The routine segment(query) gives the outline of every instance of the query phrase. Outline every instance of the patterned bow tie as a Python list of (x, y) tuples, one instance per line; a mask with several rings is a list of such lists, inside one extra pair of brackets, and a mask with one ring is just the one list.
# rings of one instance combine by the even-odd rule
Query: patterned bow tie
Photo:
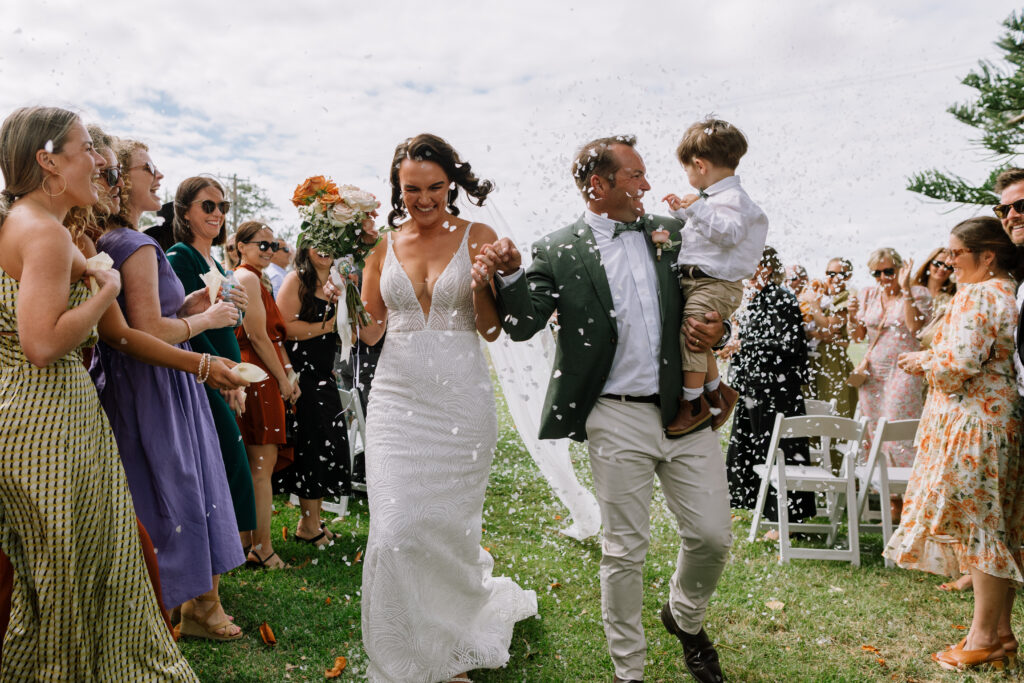
[(706, 199), (710, 196), (703, 190), (698, 190), (698, 196), (702, 198)]
[(646, 216), (642, 216), (632, 223), (622, 223), (616, 222), (613, 229), (613, 239), (626, 232), (631, 231), (643, 231), (648, 227), (649, 221)]

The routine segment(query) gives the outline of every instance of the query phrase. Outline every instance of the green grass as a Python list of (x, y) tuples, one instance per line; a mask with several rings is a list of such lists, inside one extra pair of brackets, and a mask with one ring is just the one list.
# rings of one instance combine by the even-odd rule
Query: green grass
[[(799, 561), (779, 566), (775, 544), (745, 541), (750, 514), (738, 512), (734, 518), (735, 546), (707, 615), (707, 630), (716, 641), (730, 681), (948, 681), (1001, 679), (995, 674), (964, 675), (941, 672), (927, 655), (959, 640), (971, 616), (971, 596), (936, 591), (940, 578), (916, 572), (885, 569), (880, 557), (881, 537), (862, 534), (862, 568), (839, 562)], [(500, 670), (472, 672), (473, 681), (611, 681), (613, 673), (600, 621), (599, 541), (576, 542), (559, 534), (566, 513), (549, 490), (521, 444), (499, 396), (500, 437), (484, 513), (484, 543), (495, 557), (495, 573), (514, 577), (522, 586), (537, 590), (540, 616), (516, 625), (508, 667)], [(277, 541), (274, 548), (295, 569), (269, 572), (238, 569), (225, 576), (220, 587), (224, 606), (246, 632), (243, 641), (226, 643), (184, 639), (179, 644), (202, 681), (212, 682), (321, 681), (336, 656), (346, 656), (349, 664), (340, 680), (363, 680), (367, 662), (360, 641), (359, 595), (361, 565), (353, 561), (366, 544), (367, 508), (364, 500), (354, 499), (347, 517), (330, 525), (339, 535), (334, 546), (321, 551), (293, 541)], [(644, 623), (648, 640), (647, 683), (688, 680), (678, 642), (662, 629), (657, 613), (665, 599), (678, 545), (673, 523), (658, 488), (652, 508), (652, 540), (645, 571)], [(278, 497), (272, 531), (279, 540), (282, 525), (293, 531), (299, 513)], [(257, 626), (266, 620), (278, 638), (276, 648), (264, 645)], [(575, 446), (573, 452), (581, 479), (590, 480), (584, 451)], [(785, 606), (772, 611), (765, 603), (778, 600)]]

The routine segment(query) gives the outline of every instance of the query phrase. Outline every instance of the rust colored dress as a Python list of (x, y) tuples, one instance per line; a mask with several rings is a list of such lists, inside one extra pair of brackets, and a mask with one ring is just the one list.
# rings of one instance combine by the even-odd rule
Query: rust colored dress
[[(240, 348), (241, 361), (251, 363), (264, 369), (269, 377), (262, 382), (251, 384), (246, 390), (245, 412), (237, 418), (244, 443), (248, 445), (263, 445), (276, 444), (279, 448), (275, 471), (288, 467), (293, 460), (293, 451), (286, 438), (286, 410), (277, 382), (252, 345), (243, 325), (234, 329)], [(268, 286), (262, 286), (260, 290), (261, 300), (265, 310), (267, 333), (283, 366), (284, 362), (281, 352), (281, 345), (285, 339), (285, 323)], [(263, 273), (258, 269), (243, 263), (236, 270), (245, 269), (257, 275), (263, 283)]]

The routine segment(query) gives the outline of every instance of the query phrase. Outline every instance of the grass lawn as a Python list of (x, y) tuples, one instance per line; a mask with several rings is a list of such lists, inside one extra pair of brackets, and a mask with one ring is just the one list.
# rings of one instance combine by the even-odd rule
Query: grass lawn
[[(836, 562), (796, 561), (786, 566), (778, 565), (776, 545), (765, 542), (746, 543), (749, 514), (734, 515), (735, 545), (708, 612), (707, 629), (718, 645), (726, 674), (733, 681), (947, 681), (1003, 679), (995, 674), (963, 675), (940, 672), (927, 655), (960, 639), (971, 617), (972, 596), (937, 592), (941, 578), (882, 566), (880, 535), (862, 535), (862, 568)], [(508, 667), (500, 670), (472, 672), (473, 681), (611, 681), (613, 673), (600, 622), (599, 543), (595, 538), (581, 543), (560, 535), (565, 514), (525, 452), (499, 396), (499, 441), (484, 514), (484, 542), (496, 560), (495, 574), (511, 576), (538, 594), (540, 616), (516, 625)], [(348, 665), (339, 680), (364, 680), (367, 661), (360, 640), (360, 564), (354, 560), (367, 543), (367, 508), (364, 500), (354, 499), (347, 517), (330, 525), (340, 535), (334, 546), (321, 551), (293, 541), (276, 541), (275, 550), (296, 568), (275, 572), (238, 569), (225, 576), (220, 587), (224, 606), (246, 632), (243, 640), (229, 644), (183, 638), (179, 645), (203, 682), (321, 681), (337, 656), (347, 657)], [(652, 509), (652, 540), (645, 571), (645, 625), (648, 641), (647, 683), (688, 680), (678, 642), (664, 631), (656, 614), (666, 598), (678, 542), (659, 488)], [(299, 511), (278, 497), (273, 525), (274, 539), (293, 532)], [(257, 628), (264, 620), (274, 629), (277, 646), (263, 644)], [(589, 469), (583, 449), (574, 451), (580, 477), (589, 482)]]

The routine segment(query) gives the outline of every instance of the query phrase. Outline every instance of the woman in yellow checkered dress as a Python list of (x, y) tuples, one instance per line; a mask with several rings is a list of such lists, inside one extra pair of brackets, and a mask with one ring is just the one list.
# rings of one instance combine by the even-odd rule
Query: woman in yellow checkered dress
[[(144, 566), (134, 519), (134, 510), (111, 431), (81, 360), (80, 347), (95, 342), (94, 326), (119, 293), (119, 276), (113, 271), (90, 272), (61, 222), (69, 207), (93, 204), (98, 199), (91, 179), (102, 164), (81, 121), (73, 113), (53, 108), (30, 108), (13, 111), (0, 128), (0, 165), (6, 186), (0, 195), (0, 415), (0, 544), (11, 559), (15, 573), (11, 621), (4, 643), (0, 679), (57, 681), (197, 680), (164, 626)], [(97, 290), (91, 297), (84, 276), (94, 280)]]

